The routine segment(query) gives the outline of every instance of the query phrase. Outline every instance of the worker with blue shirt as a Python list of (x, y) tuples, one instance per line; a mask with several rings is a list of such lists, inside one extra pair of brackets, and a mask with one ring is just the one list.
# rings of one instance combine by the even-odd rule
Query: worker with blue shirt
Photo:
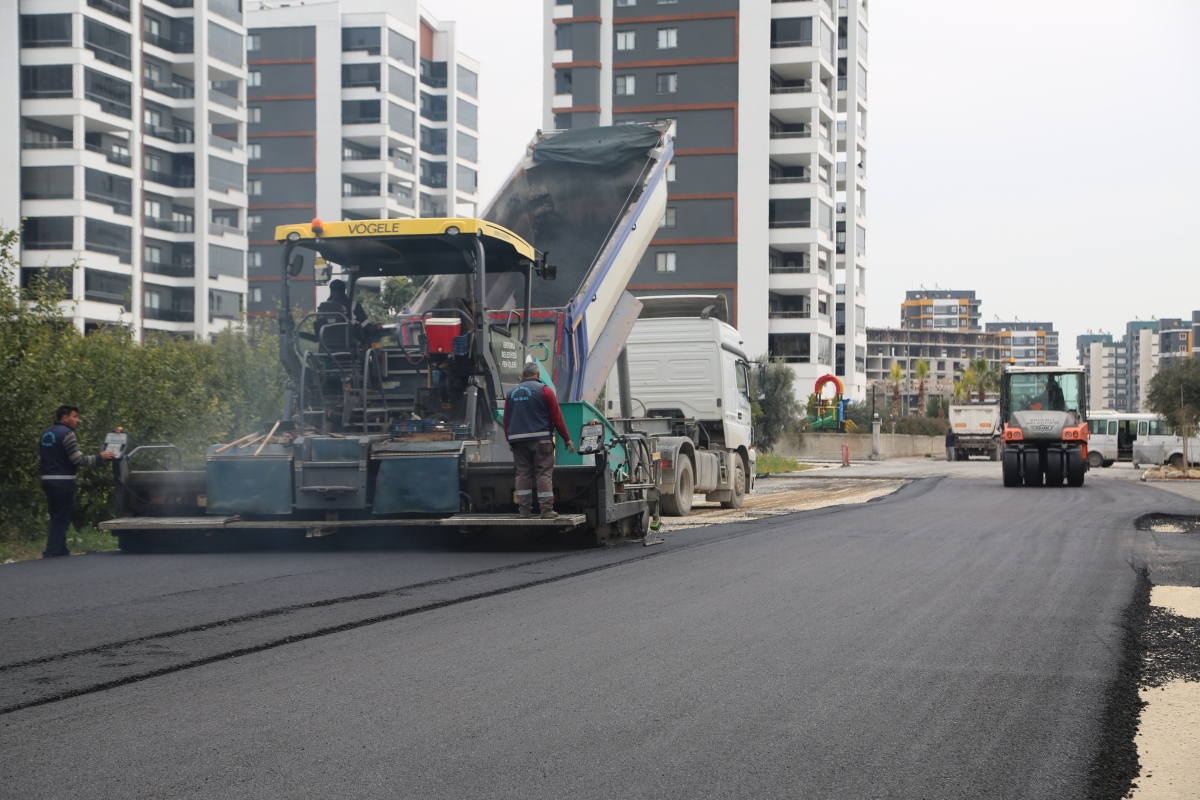
[(541, 382), (539, 364), (531, 361), (524, 364), (521, 374), (522, 381), (508, 393), (504, 407), (503, 422), (504, 432), (513, 454), (516, 471), (515, 488), (521, 518), (532, 516), (533, 490), (536, 483), (541, 519), (555, 519), (558, 515), (553, 509), (554, 495), (552, 481), (555, 458), (554, 434), (556, 430), (563, 439), (567, 450), (573, 453), (574, 448), (553, 389)]
[(78, 406), (63, 404), (56, 409), (56, 422), (42, 434), (40, 442), (40, 468), (42, 488), (47, 498), (51, 521), (47, 544), (42, 558), (50, 558), (70, 555), (66, 540), (66, 532), (71, 522), (76, 484), (77, 469), (81, 466), (89, 467), (114, 458), (114, 452), (104, 451), (97, 455), (84, 455), (79, 449), (74, 431), (80, 421)]

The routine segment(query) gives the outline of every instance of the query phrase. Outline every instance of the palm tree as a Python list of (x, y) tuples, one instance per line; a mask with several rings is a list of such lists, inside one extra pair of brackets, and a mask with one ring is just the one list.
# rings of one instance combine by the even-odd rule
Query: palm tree
[(968, 366), (954, 382), (954, 401), (961, 402), (965, 399), (969, 399), (976, 382), (975, 372)]
[(917, 412), (919, 417), (924, 417), (926, 409), (926, 382), (930, 369), (929, 361), (921, 360), (916, 365), (915, 371), (918, 382), (918, 399), (917, 403), (918, 407)]
[(974, 387), (977, 392), (977, 401), (982, 402), (986, 401), (986, 395), (988, 391), (996, 389), (998, 385), (998, 375), (990, 366), (986, 358), (978, 358), (971, 360), (969, 370), (975, 375)]
[(893, 387), (892, 410), (892, 414), (894, 418), (899, 417), (900, 403), (900, 388), (904, 377), (903, 372), (898, 363), (893, 362), (890, 371), (890, 378)]

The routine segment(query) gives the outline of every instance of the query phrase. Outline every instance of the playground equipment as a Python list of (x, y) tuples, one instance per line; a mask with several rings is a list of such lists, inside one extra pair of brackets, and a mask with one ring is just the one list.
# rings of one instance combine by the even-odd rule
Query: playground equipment
[[(844, 397), (844, 384), (839, 378), (831, 374), (827, 374), (816, 380), (811, 404), (815, 413), (807, 419), (811, 428), (814, 432), (855, 432), (856, 428), (853, 422), (845, 419), (845, 406), (848, 401)], [(835, 390), (833, 397), (826, 397), (823, 392), (826, 386), (832, 384)]]

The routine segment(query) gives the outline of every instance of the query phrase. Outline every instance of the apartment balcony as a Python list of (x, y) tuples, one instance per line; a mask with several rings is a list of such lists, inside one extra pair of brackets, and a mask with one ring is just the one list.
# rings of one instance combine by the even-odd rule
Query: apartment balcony
[(798, 131), (794, 132), (780, 131), (770, 133), (769, 153), (773, 156), (802, 155), (811, 155), (818, 151), (818, 139), (814, 138), (811, 131)]
[[(785, 294), (807, 293), (812, 290), (828, 286), (828, 281), (824, 273), (809, 271), (807, 267), (797, 267), (793, 268), (776, 268), (770, 271), (768, 277), (768, 288), (773, 291)], [(794, 270), (806, 270), (783, 272), (783, 269)]]
[(189, 216), (184, 218), (175, 219), (159, 218), (149, 216), (145, 216), (144, 220), (147, 227), (157, 230), (185, 234), (190, 234), (194, 232), (194, 217)]
[(772, 181), (769, 190), (769, 199), (773, 200), (782, 199), (793, 199), (816, 198), (821, 192), (821, 185), (807, 180), (801, 181), (789, 181), (785, 183)]
[(195, 140), (195, 134), (193, 129), (182, 126), (175, 126), (171, 128), (160, 127), (145, 122), (143, 129), (146, 135), (169, 142), (177, 144), (192, 144)]
[[(187, 38), (173, 39), (143, 30), (142, 37), (144, 42), (173, 55), (183, 55), (192, 54), (194, 49), (194, 40)], [(167, 59), (176, 62), (177, 59)]]
[(194, 277), (195, 269), (194, 264), (181, 264), (165, 263), (149, 261), (143, 261), (143, 270), (148, 273), (168, 277), (189, 279)]
[(129, 0), (87, 0), (87, 5), (122, 20), (129, 22), (131, 18), (131, 14), (129, 4)]
[(131, 167), (131, 158), (128, 153), (123, 153), (111, 150), (111, 148), (106, 150), (100, 146), (85, 143), (85, 150), (103, 155), (107, 163), (125, 167)]
[(832, 332), (828, 314), (814, 313), (810, 310), (789, 312), (768, 312), (768, 334), (808, 334), (820, 332), (830, 336)]
[(208, 228), (210, 235), (219, 236), (232, 235), (243, 236), (247, 235), (245, 230), (222, 222), (210, 222)]
[(146, 180), (166, 186), (176, 188), (194, 188), (195, 184), (195, 178), (194, 174), (171, 174), (145, 169), (144, 174)]
[(194, 309), (180, 309), (158, 308), (144, 307), (143, 312), (144, 318), (148, 320), (152, 320), (172, 322), (194, 322)]
[(236, 140), (211, 134), (208, 137), (208, 144), (214, 147), (231, 153), (244, 149), (243, 145)]
[[(147, 89), (165, 97), (177, 100), (189, 100), (195, 98), (195, 91), (194, 86), (174, 82), (170, 83), (164, 83), (146, 78), (142, 81)], [(171, 107), (179, 107), (187, 104), (173, 104), (169, 102), (165, 104)]]
[(240, 109), (243, 104), (239, 98), (210, 88), (208, 95), (208, 99), (212, 102), (230, 109)]
[[(343, 158), (342, 167), (342, 173), (359, 177), (370, 176), (376, 180), (380, 174), (386, 171), (388, 164), (376, 154), (372, 158), (356, 158), (349, 160)], [(353, 195), (346, 195), (344, 191), (342, 196), (355, 196)]]
[(802, 111), (812, 109), (820, 103), (820, 92), (814, 92), (810, 86), (805, 88), (783, 87), (772, 87), (769, 102), (769, 108), (773, 111), (782, 111), (793, 110)]

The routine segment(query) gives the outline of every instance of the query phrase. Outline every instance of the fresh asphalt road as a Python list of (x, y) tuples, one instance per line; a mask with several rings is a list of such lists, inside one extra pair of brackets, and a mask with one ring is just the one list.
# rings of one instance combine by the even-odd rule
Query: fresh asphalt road
[(0, 567), (0, 797), (439, 797), (472, 798), (660, 797), (839, 798), (1086, 797), (1110, 685), (1122, 655), (1121, 614), (1133, 596), (1139, 536), (1133, 521), (1145, 512), (1199, 513), (1200, 503), (1140, 483), (1091, 479), (1083, 489), (1004, 489), (996, 479), (928, 478), (872, 503), (685, 531), (652, 548), (629, 544), (576, 553), (416, 549), (90, 556)]

